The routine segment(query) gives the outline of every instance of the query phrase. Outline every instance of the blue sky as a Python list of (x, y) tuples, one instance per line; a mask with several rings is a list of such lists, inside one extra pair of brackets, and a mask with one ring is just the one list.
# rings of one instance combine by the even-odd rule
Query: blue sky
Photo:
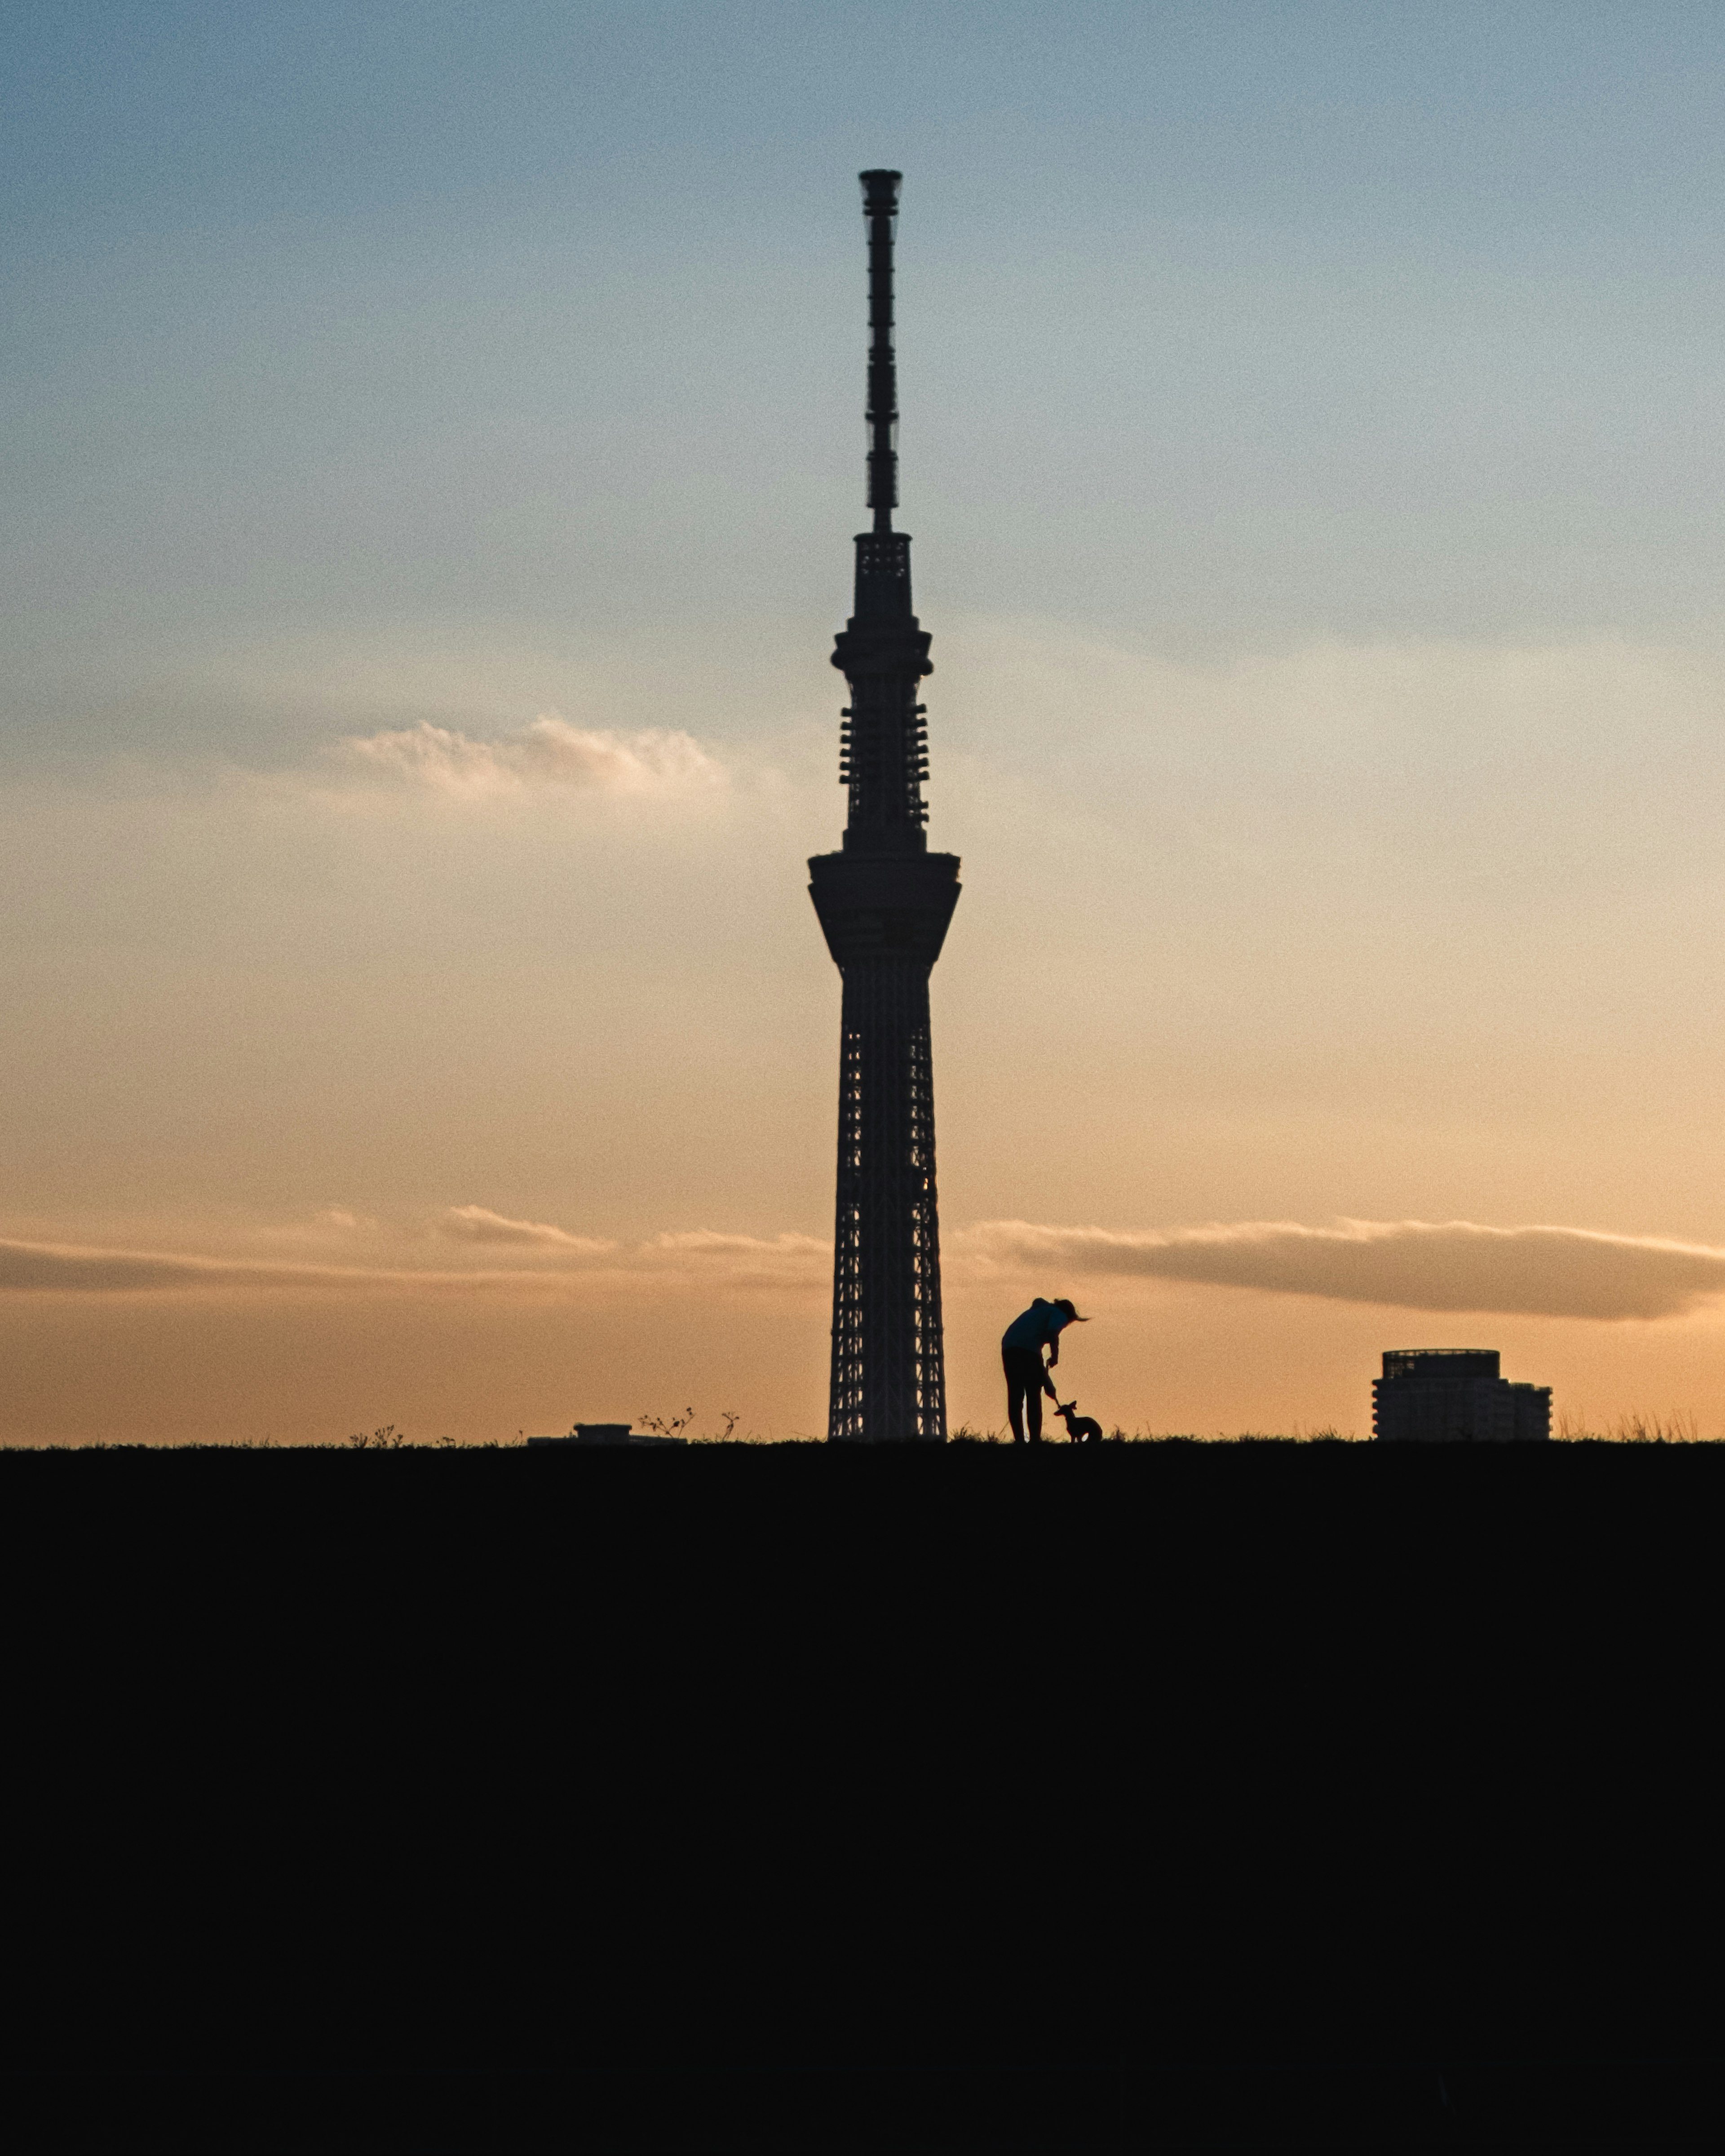
[(1313, 636), (1688, 634), (1717, 623), (1725, 195), (1717, 147), (1725, 27), (1707, 8), (1392, 7), (273, 6), (71, 5), (23, 11), (8, 38), (5, 184), (13, 210), (8, 584), (37, 641), (226, 636), (388, 613), (718, 628), (751, 614), (829, 615), (860, 470), (853, 171), (886, 160), (907, 172), (902, 252), (906, 506), (930, 607), (1049, 613), (1195, 651), (1284, 645)]

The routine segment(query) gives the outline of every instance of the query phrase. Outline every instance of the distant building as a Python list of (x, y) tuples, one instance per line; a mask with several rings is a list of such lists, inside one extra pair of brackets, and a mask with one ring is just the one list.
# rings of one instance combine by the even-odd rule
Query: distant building
[(528, 1446), (551, 1445), (648, 1446), (687, 1444), (684, 1438), (650, 1434), (634, 1434), (630, 1424), (577, 1424), (571, 1433), (563, 1436), (537, 1435), (526, 1438)]
[(1549, 1440), (1552, 1389), (1502, 1379), (1497, 1351), (1446, 1349), (1386, 1351), (1383, 1358), (1383, 1376), (1373, 1384), (1373, 1435), (1381, 1440), (1440, 1442), (1495, 1442)]

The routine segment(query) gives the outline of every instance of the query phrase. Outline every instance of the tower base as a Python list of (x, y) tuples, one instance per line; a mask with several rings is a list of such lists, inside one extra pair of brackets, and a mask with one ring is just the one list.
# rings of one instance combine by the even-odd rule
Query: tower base
[(845, 970), (843, 1005), (829, 1433), (834, 1442), (944, 1442), (946, 1422), (927, 965), (916, 958), (855, 960)]

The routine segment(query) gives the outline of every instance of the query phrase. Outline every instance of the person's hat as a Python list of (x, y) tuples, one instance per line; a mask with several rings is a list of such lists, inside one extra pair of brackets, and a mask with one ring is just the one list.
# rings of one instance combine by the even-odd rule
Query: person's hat
[(1088, 1322), (1089, 1319), (1081, 1317), (1076, 1309), (1076, 1306), (1069, 1299), (1055, 1299), (1054, 1306), (1065, 1315), (1069, 1322)]

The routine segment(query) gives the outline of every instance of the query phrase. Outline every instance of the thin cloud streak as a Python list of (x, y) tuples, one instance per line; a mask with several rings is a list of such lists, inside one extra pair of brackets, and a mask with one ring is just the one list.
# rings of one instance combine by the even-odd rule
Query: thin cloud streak
[[(981, 1223), (947, 1235), (948, 1271), (976, 1282), (1034, 1270), (1047, 1286), (1070, 1276), (1156, 1279), (1416, 1310), (1622, 1321), (1680, 1317), (1725, 1292), (1725, 1250), (1562, 1227), (1491, 1228), (1471, 1223), (1343, 1221), (1326, 1228), (1265, 1221), (1133, 1234), (1007, 1220)], [(271, 1262), (0, 1240), (0, 1294), (127, 1295), (207, 1291), (412, 1294), (605, 1290), (825, 1292), (832, 1248), (824, 1239), (792, 1232), (762, 1238), (708, 1229), (670, 1232), (626, 1246), (469, 1206), (448, 1209), (434, 1224), (438, 1235), (514, 1253), (516, 1262), (468, 1270)]]
[(69, 1291), (80, 1293), (132, 1292), (218, 1284), (235, 1271), (275, 1276), (294, 1268), (237, 1268), (203, 1259), (41, 1245), (0, 1240), (0, 1292)]
[(687, 1286), (706, 1290), (824, 1288), (830, 1266), (830, 1245), (816, 1238), (789, 1233), (767, 1239), (701, 1230), (665, 1234), (630, 1246), (573, 1235), (545, 1224), (512, 1221), (476, 1207), (449, 1209), (436, 1224), (438, 1230), (465, 1240), (546, 1255), (547, 1263), (457, 1270), (405, 1265), (361, 1265), (228, 1259), (175, 1253), (141, 1252), (0, 1238), (0, 1294), (105, 1296), (220, 1291), (397, 1295), (454, 1291), (542, 1292), (584, 1286)]
[(476, 1205), (449, 1208), (438, 1222), (438, 1233), (449, 1239), (489, 1245), (525, 1245), (577, 1251), (596, 1256), (617, 1247), (608, 1241), (577, 1235), (549, 1224), (514, 1219)]
[(832, 1245), (819, 1238), (788, 1231), (771, 1239), (697, 1230), (661, 1235), (641, 1248), (642, 1259), (692, 1281), (704, 1280), (731, 1289), (799, 1291), (824, 1295), (830, 1290)]
[(344, 737), (337, 752), (344, 760), (374, 776), (450, 799), (478, 803), (556, 790), (615, 795), (655, 795), (716, 793), (728, 783), (726, 768), (685, 732), (656, 728), (630, 733), (576, 726), (555, 713), (544, 713), (513, 734), (484, 740), (423, 720), (413, 726)]
[(22, 1241), (0, 1239), (0, 1293), (105, 1295), (215, 1291), (389, 1291), (480, 1286), (512, 1281), (544, 1282), (547, 1273), (504, 1270), (458, 1272), (408, 1267), (372, 1267), (223, 1259), (180, 1254), (139, 1252)]
[(1658, 1239), (1628, 1237), (1550, 1225), (1500, 1229), (1473, 1224), (1343, 1220), (1328, 1228), (1262, 1221), (1135, 1234), (1003, 1220), (980, 1224), (952, 1238), (954, 1255), (981, 1269), (1035, 1267), (1071, 1273), (1161, 1279), (1430, 1311), (1620, 1320), (1679, 1317), (1725, 1291), (1725, 1250)]

